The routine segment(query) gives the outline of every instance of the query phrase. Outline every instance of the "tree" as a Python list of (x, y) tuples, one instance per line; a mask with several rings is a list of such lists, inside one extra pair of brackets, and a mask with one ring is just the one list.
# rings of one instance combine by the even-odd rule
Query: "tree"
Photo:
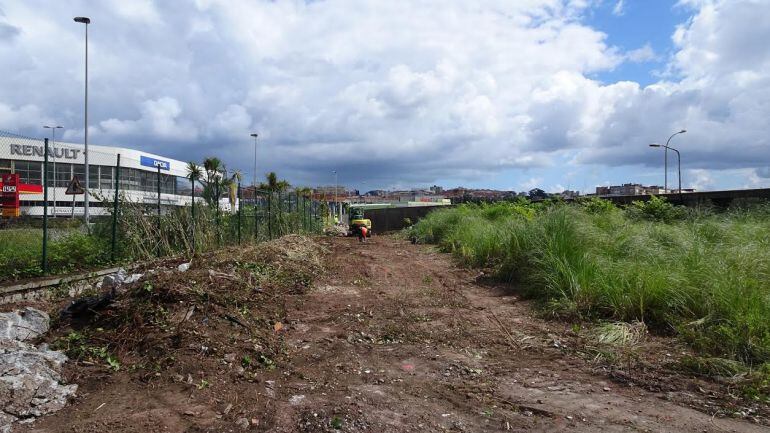
[(217, 157), (206, 157), (203, 162), (206, 178), (204, 184), (203, 197), (210, 206), (218, 206), (219, 200), (224, 192), (228, 190), (229, 186), (229, 181), (226, 168), (222, 162)]
[(202, 170), (196, 163), (192, 162), (188, 162), (186, 169), (188, 174), (187, 178), (191, 180), (191, 184), (192, 190), (191, 195), (192, 199), (191, 210), (192, 221), (191, 228), (191, 238), (192, 248), (193, 254), (195, 251), (195, 183), (200, 180), (203, 174)]
[(289, 182), (285, 180), (278, 180), (277, 176), (275, 172), (270, 172), (266, 174), (266, 182), (260, 183), (259, 189), (266, 190), (272, 192), (282, 192), (288, 190), (291, 186)]

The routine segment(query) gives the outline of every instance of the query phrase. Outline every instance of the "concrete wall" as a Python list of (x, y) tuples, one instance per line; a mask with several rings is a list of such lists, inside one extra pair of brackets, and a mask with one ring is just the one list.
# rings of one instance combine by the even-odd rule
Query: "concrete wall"
[[(770, 200), (770, 189), (748, 189), (742, 190), (708, 191), (678, 194), (661, 194), (660, 197), (666, 197), (671, 203), (678, 204), (682, 204), (687, 206), (712, 205), (719, 207), (727, 207), (736, 200), (754, 201), (757, 200)], [(638, 196), (612, 196), (602, 197), (618, 204), (629, 204), (633, 201), (644, 201), (649, 200), (650, 195), (640, 195)]]
[(452, 206), (421, 206), (419, 207), (400, 207), (364, 210), (364, 216), (372, 221), (372, 231), (376, 234), (403, 229), (405, 226), (404, 219), (409, 218), (413, 224), (432, 211), (438, 209), (446, 209)]

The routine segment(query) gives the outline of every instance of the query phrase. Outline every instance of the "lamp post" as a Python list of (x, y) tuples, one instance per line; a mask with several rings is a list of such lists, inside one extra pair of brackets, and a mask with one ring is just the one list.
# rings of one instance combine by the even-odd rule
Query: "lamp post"
[(258, 134), (256, 133), (251, 133), (250, 136), (254, 138), (254, 164), (253, 181), (253, 185), (255, 189), (255, 193), (256, 191), (257, 179), (257, 142)]
[(90, 184), (89, 167), (88, 136), (88, 26), (91, 22), (90, 18), (86, 17), (75, 17), (74, 22), (85, 24), (85, 77), (84, 130), (84, 155), (85, 177), (84, 211), (84, 219), (87, 225), (89, 221), (89, 188)]
[(44, 174), (46, 180), (45, 183), (51, 185), (44, 185), (45, 188), (53, 187), (53, 212), (54, 218), (56, 215), (56, 172), (55, 139), (55, 130), (64, 128), (61, 126), (52, 126), (44, 125), (43, 128), (47, 129), (51, 129), (52, 136), (51, 141), (51, 153), (53, 157), (53, 171), (52, 180), (53, 181), (49, 182), (47, 177), (48, 173)]
[(676, 152), (677, 156), (678, 164), (678, 192), (681, 200), (681, 160), (680, 153), (678, 150), (667, 145), (663, 145), (655, 143), (653, 143), (648, 146), (657, 148), (662, 147), (667, 151), (669, 149)]
[(334, 169), (333, 173), (335, 177), (335, 191), (334, 198), (335, 208), (334, 210), (335, 216), (338, 212), (338, 180), (337, 171), (335, 170)]
[(667, 159), (668, 147), (672, 138), (679, 134), (683, 134), (687, 132), (685, 129), (679, 131), (672, 134), (668, 139), (665, 146), (664, 153), (664, 189), (668, 194), (667, 181), (668, 170), (667, 165)]

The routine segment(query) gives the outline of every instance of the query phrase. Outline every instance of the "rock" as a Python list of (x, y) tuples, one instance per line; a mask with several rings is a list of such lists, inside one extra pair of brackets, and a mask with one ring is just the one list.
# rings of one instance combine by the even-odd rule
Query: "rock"
[(289, 404), (293, 406), (300, 405), (305, 398), (305, 395), (293, 395), (289, 400)]
[(23, 341), (37, 337), (48, 331), (50, 318), (46, 313), (30, 307), (12, 312), (4, 313), (0, 313), (0, 339)]
[(120, 268), (117, 273), (108, 275), (104, 277), (101, 283), (101, 288), (106, 289), (110, 289), (117, 288), (125, 282), (126, 274), (124, 269)]
[(0, 404), (0, 432), (10, 431), (12, 423), (20, 419), (27, 420), (60, 410), (67, 404), (67, 400), (76, 393), (77, 385), (61, 385), (61, 368), (67, 358), (63, 353), (51, 350), (44, 344), (38, 347), (23, 341), (40, 335), (48, 330), (49, 317), (46, 313), (30, 308), (26, 308), (16, 312), (2, 314), (0, 321), (3, 332), (0, 332)]
[(235, 361), (237, 355), (234, 353), (228, 353), (223, 356), (223, 359), (227, 362), (231, 363)]
[(190, 269), (191, 263), (192, 262), (187, 262), (189, 263), (183, 263), (178, 266), (177, 269), (180, 272), (185, 272)]
[(235, 422), (236, 426), (241, 428), (242, 429), (248, 429), (250, 425), (249, 421), (247, 418), (243, 417), (241, 418), (240, 418)]
[(124, 284), (129, 284), (137, 281), (145, 274), (137, 273), (136, 274), (132, 274), (124, 279)]

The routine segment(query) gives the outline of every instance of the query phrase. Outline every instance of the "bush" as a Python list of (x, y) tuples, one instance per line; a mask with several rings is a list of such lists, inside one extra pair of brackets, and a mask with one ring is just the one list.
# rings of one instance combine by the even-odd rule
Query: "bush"
[(631, 205), (627, 210), (630, 216), (637, 219), (646, 219), (655, 221), (670, 222), (681, 219), (687, 214), (682, 206), (675, 206), (667, 201), (666, 199), (652, 195), (648, 201), (633, 201)]
[(754, 366), (770, 361), (770, 263), (770, 221), (763, 207), (733, 210), (720, 214), (709, 211), (686, 212), (654, 196), (648, 203), (636, 203), (625, 213), (598, 201), (589, 200), (573, 205), (553, 205), (540, 208), (529, 218), (507, 205), (466, 206), (434, 212), (412, 227), (410, 233), (421, 241), (435, 243), (468, 266), (492, 267), (500, 279), (517, 282), (527, 296), (540, 300), (554, 313), (632, 322), (641, 321), (653, 331), (677, 334), (707, 356), (737, 360)]

